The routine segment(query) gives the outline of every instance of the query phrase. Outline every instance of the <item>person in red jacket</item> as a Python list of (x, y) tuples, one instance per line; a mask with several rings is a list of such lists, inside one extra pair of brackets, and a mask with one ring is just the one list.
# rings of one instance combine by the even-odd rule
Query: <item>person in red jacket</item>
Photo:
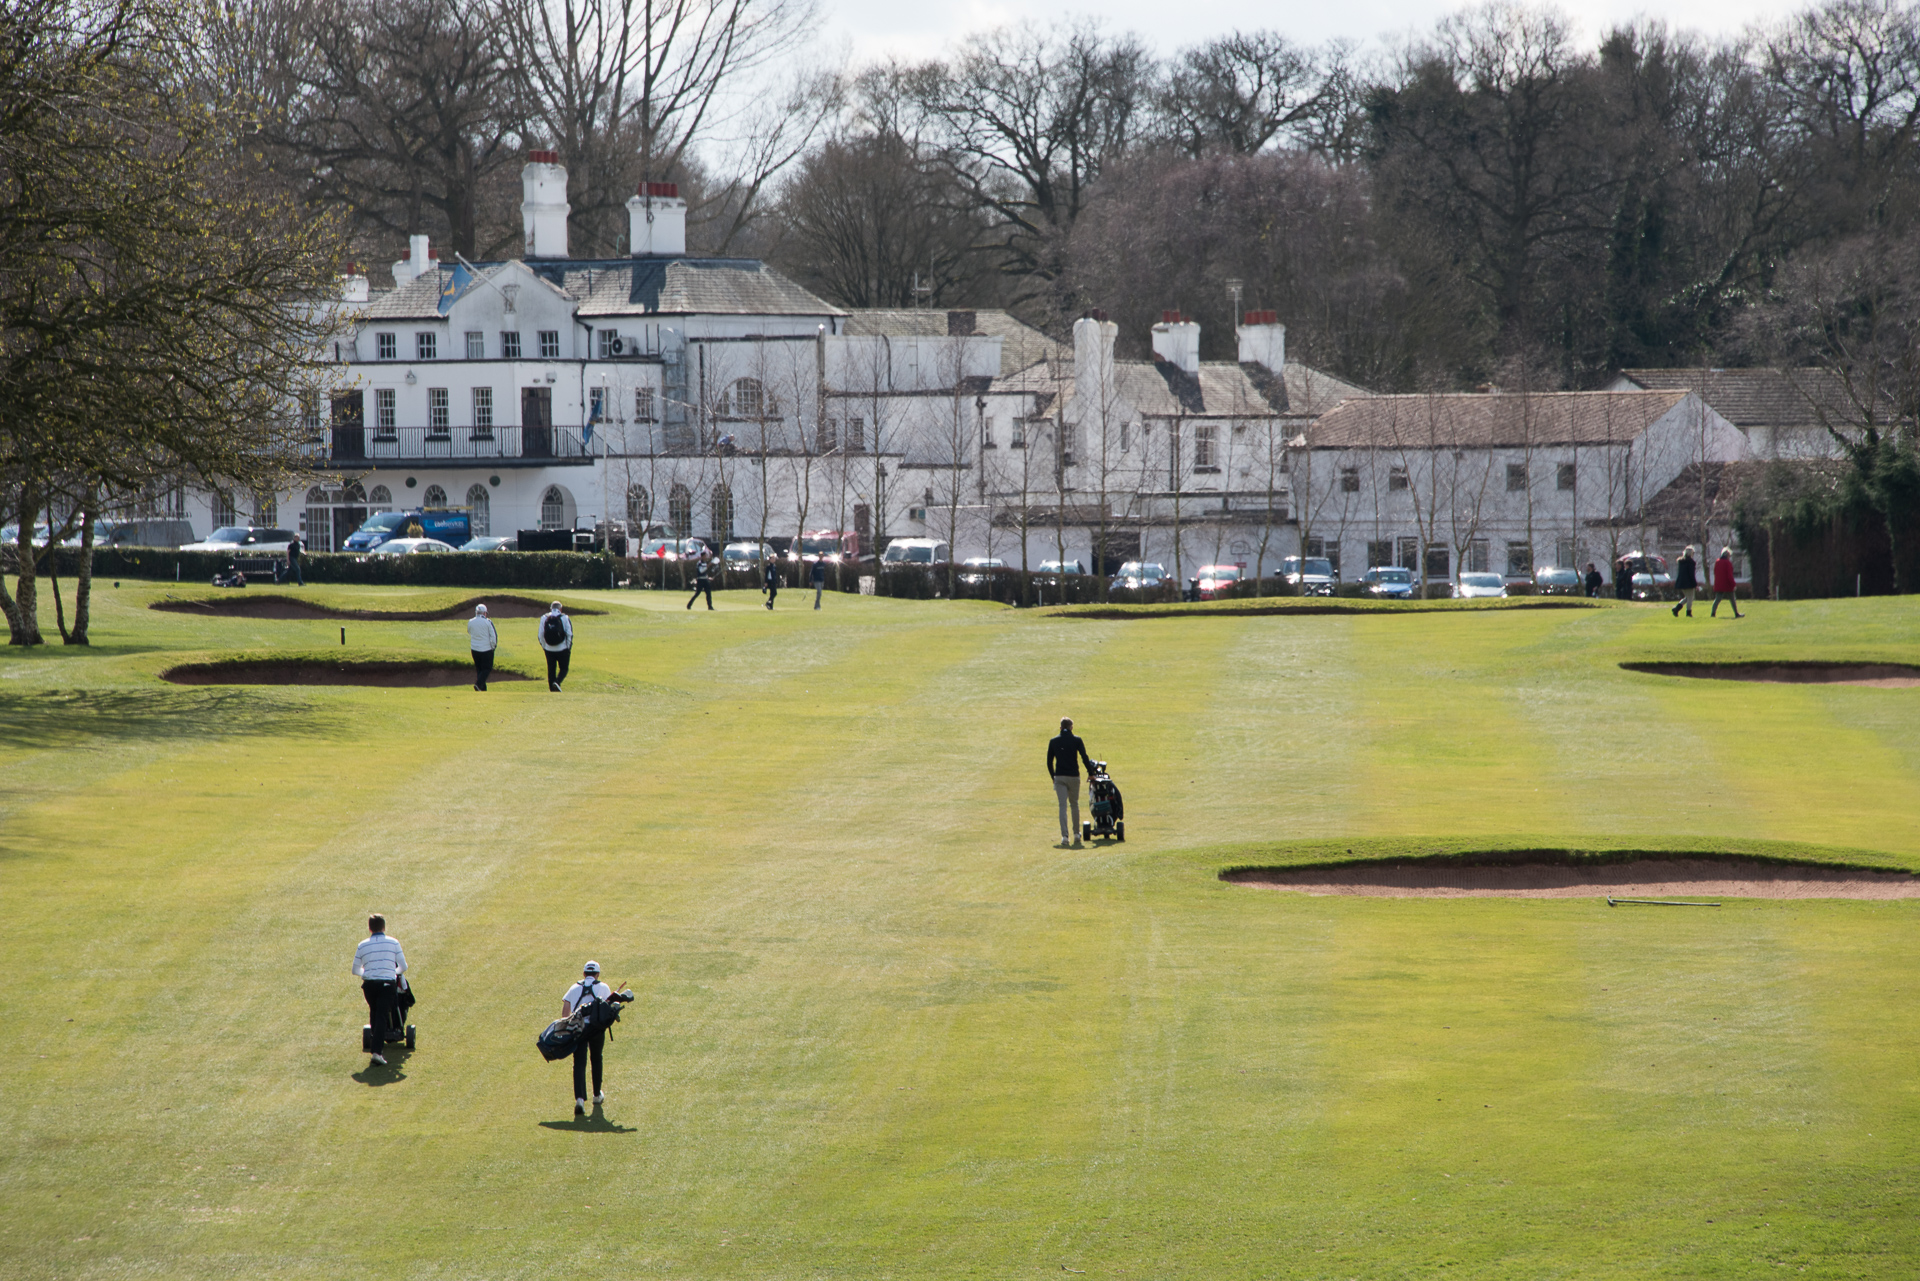
[(1710, 616), (1717, 616), (1718, 607), (1723, 596), (1731, 606), (1735, 618), (1743, 617), (1738, 608), (1736, 593), (1735, 571), (1730, 548), (1724, 547), (1712, 567), (1712, 588), (1713, 598)]

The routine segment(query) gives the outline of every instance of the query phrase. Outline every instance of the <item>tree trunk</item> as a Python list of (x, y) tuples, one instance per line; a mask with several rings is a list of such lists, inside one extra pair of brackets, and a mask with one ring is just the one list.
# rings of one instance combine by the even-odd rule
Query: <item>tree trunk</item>
[(56, 611), (56, 623), (65, 644), (72, 644), (71, 637), (65, 621), (64, 609), (57, 578), (57, 560), (55, 560), (51, 549), (49, 549), (48, 578), (54, 600)]
[(93, 546), (95, 527), (95, 509), (98, 491), (90, 488), (84, 497), (86, 505), (82, 515), (80, 556), (77, 570), (76, 603), (73, 629), (66, 642), (71, 645), (90, 646), (89, 636)]
[(14, 646), (34, 646), (44, 643), (38, 627), (36, 577), (38, 568), (33, 541), (39, 510), (40, 498), (30, 484), (22, 486), (20, 500), (16, 508), (19, 525), (17, 544), (17, 579), (13, 598), (7, 602), (6, 611), (10, 634), (9, 643)]

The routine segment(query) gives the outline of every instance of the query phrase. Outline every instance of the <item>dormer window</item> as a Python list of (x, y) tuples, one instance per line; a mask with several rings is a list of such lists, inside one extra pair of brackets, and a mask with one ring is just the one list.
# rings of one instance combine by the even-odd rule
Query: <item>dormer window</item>
[(427, 361), (437, 359), (437, 335), (430, 331), (418, 331), (416, 335), (416, 360)]
[(375, 335), (376, 339), (376, 359), (384, 361), (389, 361), (397, 359), (397, 339), (395, 334), (391, 332), (380, 332)]

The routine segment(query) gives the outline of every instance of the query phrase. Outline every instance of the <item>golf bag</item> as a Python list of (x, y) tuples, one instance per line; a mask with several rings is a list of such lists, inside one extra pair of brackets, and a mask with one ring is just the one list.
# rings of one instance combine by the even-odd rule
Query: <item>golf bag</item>
[(1082, 823), (1082, 839), (1088, 841), (1098, 836), (1124, 842), (1124, 807), (1121, 792), (1111, 778), (1104, 761), (1094, 761), (1090, 773), (1090, 820)]
[(537, 1048), (548, 1062), (571, 1057), (582, 1042), (593, 1033), (610, 1027), (620, 1019), (620, 1005), (634, 999), (630, 991), (614, 992), (606, 1001), (595, 1000), (585, 1002), (570, 1014), (549, 1024), (536, 1040)]

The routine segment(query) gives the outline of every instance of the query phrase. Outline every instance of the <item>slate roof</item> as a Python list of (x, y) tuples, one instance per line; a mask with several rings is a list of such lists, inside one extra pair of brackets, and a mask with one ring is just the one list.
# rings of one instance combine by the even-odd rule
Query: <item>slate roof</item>
[(1714, 369), (1687, 368), (1625, 369), (1619, 377), (1645, 389), (1693, 391), (1736, 427), (1820, 428), (1822, 408), (1836, 424), (1854, 419), (1843, 384), (1830, 370), (1808, 367), (1788, 369), (1764, 368)]
[[(756, 260), (708, 258), (642, 258), (610, 260), (537, 260), (522, 264), (535, 278), (578, 302), (577, 315), (583, 318), (624, 315), (788, 315), (833, 317), (847, 314)], [(363, 313), (368, 320), (437, 319), (445, 314), (442, 306), (479, 283), (464, 267), (443, 265), (406, 284), (372, 296)], [(496, 278), (511, 273), (512, 263), (479, 263), (480, 278)]]
[[(1047, 359), (1070, 355), (1070, 348), (1002, 309), (971, 309), (974, 332), (1002, 339), (1000, 375), (1009, 376)], [(906, 309), (858, 309), (849, 312), (844, 332), (851, 335), (910, 336), (942, 337), (950, 333), (950, 316), (967, 314), (959, 311)]]
[(1358, 448), (1443, 446), (1476, 448), (1629, 443), (1686, 398), (1687, 390), (1644, 390), (1523, 395), (1506, 393), (1365, 396), (1345, 401), (1319, 418), (1309, 433), (1313, 447)]

